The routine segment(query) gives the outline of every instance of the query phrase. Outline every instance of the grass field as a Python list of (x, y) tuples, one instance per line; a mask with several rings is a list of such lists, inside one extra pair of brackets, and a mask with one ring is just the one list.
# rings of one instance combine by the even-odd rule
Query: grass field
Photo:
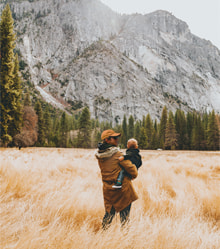
[(57, 248), (61, 249), (72, 248), (98, 249), (102, 248), (113, 249), (139, 249), (143, 248), (166, 249), (189, 249), (193, 248), (206, 249), (220, 249), (220, 152), (141, 151), (144, 165), (140, 168), (138, 177), (133, 182), (139, 198), (132, 206), (130, 223), (125, 229), (121, 229), (118, 214), (114, 220), (109, 230), (102, 232), (101, 223), (104, 212), (101, 177), (97, 161), (94, 156), (95, 150), (73, 149), (26, 148), (21, 150), (13, 149), (0, 149), (0, 248), (39, 249)]

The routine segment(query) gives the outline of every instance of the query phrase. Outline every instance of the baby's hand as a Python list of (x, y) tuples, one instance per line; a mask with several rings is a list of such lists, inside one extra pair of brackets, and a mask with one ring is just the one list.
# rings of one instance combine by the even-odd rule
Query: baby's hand
[(124, 160), (124, 156), (120, 156), (119, 159), (119, 161), (123, 161)]

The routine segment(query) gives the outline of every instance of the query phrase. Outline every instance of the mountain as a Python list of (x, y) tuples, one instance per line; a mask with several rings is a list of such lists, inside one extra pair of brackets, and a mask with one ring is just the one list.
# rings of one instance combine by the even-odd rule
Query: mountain
[[(178, 107), (185, 111), (196, 110), (201, 112), (213, 110), (220, 112), (220, 51), (209, 41), (199, 38), (191, 33), (187, 24), (168, 12), (160, 10), (146, 15), (137, 14), (129, 15), (123, 15), (117, 14), (98, 0), (31, 0), (27, 1), (9, 1), (15, 22), (15, 29), (17, 33), (17, 47), (24, 61), (28, 66), (30, 77), (36, 88), (47, 101), (62, 109), (75, 110), (88, 104), (92, 117), (115, 122), (120, 122), (124, 114), (128, 115), (132, 114), (136, 119), (140, 119), (149, 112), (154, 118), (158, 118), (164, 105), (174, 112)], [(2, 10), (6, 1), (0, 5), (0, 11)]]

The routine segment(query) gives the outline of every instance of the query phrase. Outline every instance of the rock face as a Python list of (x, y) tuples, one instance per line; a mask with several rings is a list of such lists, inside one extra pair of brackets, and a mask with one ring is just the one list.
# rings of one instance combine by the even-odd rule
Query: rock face
[[(155, 118), (160, 116), (163, 106), (167, 105), (168, 109), (175, 111), (178, 107), (186, 111), (192, 110), (203, 111), (209, 111), (213, 108), (216, 112), (220, 112), (220, 51), (208, 41), (199, 38), (191, 33), (186, 23), (178, 19), (166, 11), (158, 11), (145, 15), (120, 15), (114, 12), (98, 0), (31, 0), (27, 1), (9, 1), (15, 22), (15, 29), (17, 33), (17, 45), (25, 61), (28, 65), (32, 81), (45, 99), (60, 108), (65, 108), (64, 101), (72, 105), (74, 109), (89, 105), (92, 117), (115, 122), (120, 122), (124, 114), (128, 115), (132, 114), (137, 119), (141, 119), (143, 115), (150, 113)], [(3, 8), (5, 4), (0, 4), (0, 12)]]

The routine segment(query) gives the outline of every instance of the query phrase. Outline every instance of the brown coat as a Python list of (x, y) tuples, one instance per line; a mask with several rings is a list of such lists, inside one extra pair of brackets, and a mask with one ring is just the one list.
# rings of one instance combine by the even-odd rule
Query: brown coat
[(125, 176), (122, 184), (122, 188), (118, 189), (112, 188), (116, 181), (119, 173), (121, 169), (120, 165), (131, 175), (133, 179), (137, 177), (138, 174), (136, 166), (132, 164), (130, 160), (126, 160), (119, 162), (118, 158), (123, 155), (117, 147), (110, 147), (104, 152), (100, 153), (96, 151), (96, 157), (98, 161), (101, 172), (103, 184), (103, 192), (105, 209), (109, 214), (112, 207), (113, 206), (117, 212), (121, 211), (128, 206), (132, 202), (139, 198), (138, 197), (132, 185), (131, 180), (128, 176)]

